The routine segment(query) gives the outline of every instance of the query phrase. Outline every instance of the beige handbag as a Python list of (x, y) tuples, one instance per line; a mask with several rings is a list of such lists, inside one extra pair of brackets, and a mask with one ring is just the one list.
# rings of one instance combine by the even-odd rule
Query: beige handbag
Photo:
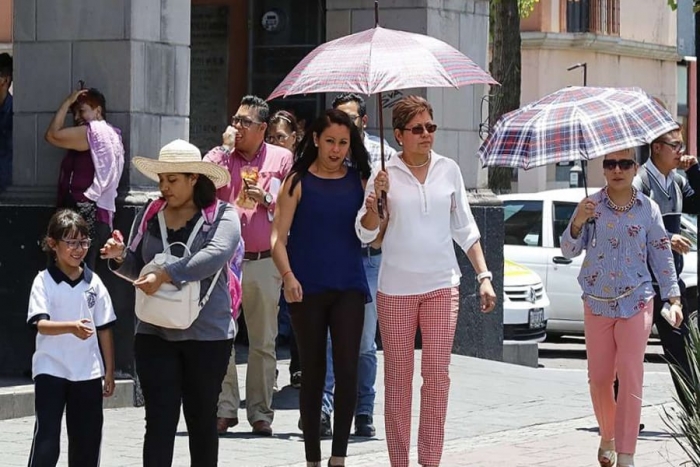
[[(135, 312), (139, 320), (157, 326), (170, 329), (188, 329), (197, 318), (201, 310), (208, 301), (222, 271), (220, 269), (215, 275), (207, 292), (200, 300), (200, 281), (185, 282), (179, 289), (171, 283), (163, 283), (154, 294), (148, 295), (136, 288)], [(141, 277), (182, 259), (170, 253), (171, 248), (175, 245), (182, 245), (184, 249), (184, 257), (192, 254), (190, 249), (194, 239), (204, 223), (204, 218), (200, 217), (188, 239), (187, 244), (179, 242), (168, 244), (167, 239), (167, 231), (163, 213), (161, 210), (158, 214), (158, 219), (163, 245), (163, 252), (156, 255), (140, 272)]]

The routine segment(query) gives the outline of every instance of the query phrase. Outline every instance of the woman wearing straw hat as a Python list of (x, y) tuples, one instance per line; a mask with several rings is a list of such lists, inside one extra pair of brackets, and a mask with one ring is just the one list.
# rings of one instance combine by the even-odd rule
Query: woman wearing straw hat
[[(218, 438), (216, 426), (216, 408), (222, 380), (226, 371), (234, 335), (228, 274), (217, 274), (222, 268), (225, 273), (240, 238), (240, 223), (233, 206), (216, 200), (216, 189), (229, 184), (230, 176), (226, 169), (201, 160), (201, 153), (196, 147), (182, 140), (175, 140), (162, 148), (158, 160), (136, 156), (132, 161), (140, 172), (159, 183), (161, 197), (148, 205), (136, 216), (127, 245), (116, 230), (101, 251), (103, 258), (108, 258), (115, 273), (130, 280), (147, 295), (152, 295), (164, 283), (182, 284), (200, 280), (202, 294), (209, 291), (213, 278), (217, 280), (208, 299), (191, 326), (186, 329), (169, 329), (139, 321), (136, 328), (135, 357), (137, 372), (144, 395), (146, 414), (146, 427), (143, 465), (168, 466), (172, 464), (174, 441), (182, 402), (189, 438), (191, 465), (206, 467), (218, 465)], [(164, 249), (158, 219), (162, 211), (168, 243), (185, 242), (195, 232), (190, 255), (153, 272), (140, 276), (141, 269)], [(183, 257), (183, 246), (173, 245), (170, 253)]]

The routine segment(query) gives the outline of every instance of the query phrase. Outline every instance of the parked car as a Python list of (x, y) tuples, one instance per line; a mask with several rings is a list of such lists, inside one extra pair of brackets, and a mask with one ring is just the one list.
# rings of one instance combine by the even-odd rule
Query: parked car
[[(504, 202), (505, 234), (504, 256), (534, 271), (543, 279), (546, 291), (551, 302), (547, 327), (547, 334), (551, 337), (564, 334), (583, 334), (583, 307), (581, 297), (581, 291), (577, 278), (584, 255), (571, 259), (566, 258), (561, 254), (560, 245), (561, 237), (577, 205), (585, 196), (583, 188), (571, 189), (551, 190), (538, 193), (522, 193), (498, 196)], [(684, 256), (684, 269), (681, 275), (687, 286), (687, 297), (690, 311), (697, 311), (697, 226), (695, 217), (683, 215), (682, 220), (682, 234), (691, 240), (693, 244), (689, 253)], [(600, 189), (590, 188), (589, 193), (595, 192)]]
[(549, 307), (550, 303), (541, 278), (532, 270), (507, 259), (504, 262), (504, 297), (503, 310), (504, 340), (536, 342), (541, 342), (545, 340)]

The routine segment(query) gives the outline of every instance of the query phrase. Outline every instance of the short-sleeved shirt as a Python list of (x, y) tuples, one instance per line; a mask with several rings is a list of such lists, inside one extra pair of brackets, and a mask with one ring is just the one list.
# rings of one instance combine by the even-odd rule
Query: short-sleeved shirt
[[(30, 296), (27, 322), (32, 325), (43, 319), (54, 321), (77, 321), (85, 318), (90, 319), (96, 330), (106, 329), (115, 323), (116, 319), (110, 295), (100, 278), (85, 266), (82, 276), (75, 280), (70, 280), (57, 266), (53, 265), (43, 271), (39, 272), (33, 283)], [(36, 350), (33, 356), (32, 369), (33, 377), (44, 374), (66, 379), (70, 381), (85, 381), (104, 377), (104, 366), (99, 347), (97, 331), (87, 339), (82, 340), (70, 333), (52, 336), (38, 333), (36, 339)]]

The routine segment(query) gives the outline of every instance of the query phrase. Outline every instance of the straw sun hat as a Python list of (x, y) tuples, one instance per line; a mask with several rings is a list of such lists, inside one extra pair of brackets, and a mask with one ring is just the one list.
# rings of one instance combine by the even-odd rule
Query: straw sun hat
[(177, 139), (162, 147), (157, 160), (145, 157), (133, 157), (132, 162), (137, 169), (147, 177), (155, 181), (159, 181), (158, 175), (165, 173), (191, 173), (204, 175), (212, 181), (217, 189), (230, 184), (230, 175), (227, 169), (213, 163), (202, 161), (201, 153), (197, 147), (181, 139)]

